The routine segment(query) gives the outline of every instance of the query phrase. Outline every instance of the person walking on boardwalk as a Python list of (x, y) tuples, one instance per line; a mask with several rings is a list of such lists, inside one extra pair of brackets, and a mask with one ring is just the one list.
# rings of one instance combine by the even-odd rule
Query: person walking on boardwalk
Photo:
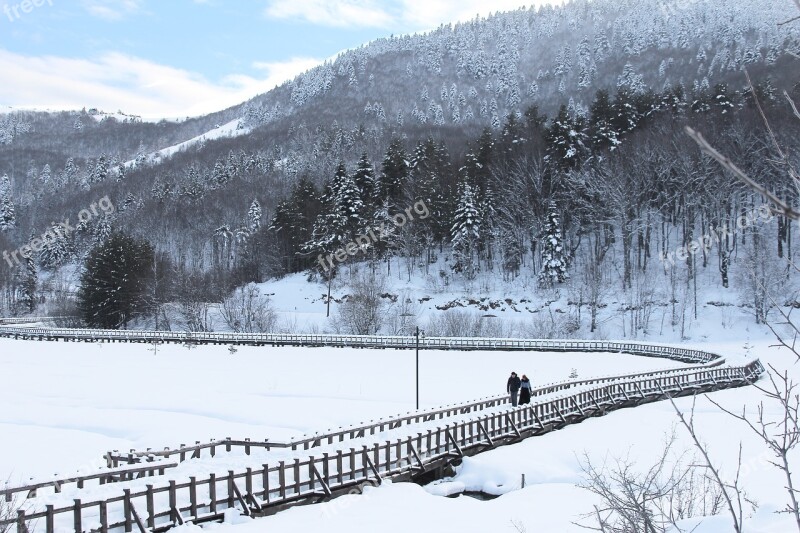
[(507, 391), (510, 395), (511, 402), (513, 407), (516, 407), (518, 403), (518, 393), (520, 389), (521, 383), (520, 379), (515, 372), (512, 372), (508, 380), (507, 385)]
[(529, 379), (524, 373), (521, 379), (520, 390), (520, 397), (519, 404), (529, 404), (531, 399), (531, 384)]

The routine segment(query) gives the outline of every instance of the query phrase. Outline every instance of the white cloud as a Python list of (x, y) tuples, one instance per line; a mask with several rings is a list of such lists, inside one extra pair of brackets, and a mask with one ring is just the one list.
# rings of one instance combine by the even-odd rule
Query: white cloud
[(110, 112), (118, 110), (151, 118), (194, 116), (216, 111), (235, 105), (272, 88), (319, 63), (311, 58), (295, 58), (284, 62), (264, 63), (253, 65), (263, 73), (256, 77), (244, 75), (231, 75), (216, 84), (194, 73), (120, 53), (108, 53), (91, 60), (51, 56), (31, 57), (0, 50), (0, 70), (5, 81), (0, 86), (0, 101), (3, 106), (44, 108), (53, 110), (76, 109), (94, 107)]
[(393, 18), (390, 14), (371, 0), (272, 0), (265, 12), (267, 16), (280, 19), (299, 19), (320, 25), (342, 27), (390, 27)]
[(485, 16), (498, 11), (509, 11), (532, 5), (542, 5), (550, 3), (561, 4), (564, 0), (493, 0), (489, 2), (482, 0), (388, 0), (380, 2), (369, 0), (271, 0), (265, 12), (268, 17), (283, 19), (297, 19), (319, 25), (342, 27), (371, 27), (388, 29), (396, 33), (431, 29), (445, 23), (470, 20), (477, 15)]
[(141, 7), (141, 0), (82, 0), (83, 7), (93, 16), (107, 20), (114, 21), (123, 19), (126, 16), (138, 12)]

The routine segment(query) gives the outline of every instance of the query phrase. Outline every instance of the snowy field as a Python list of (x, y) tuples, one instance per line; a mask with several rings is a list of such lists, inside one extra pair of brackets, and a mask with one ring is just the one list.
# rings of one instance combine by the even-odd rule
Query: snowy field
[[(149, 345), (68, 344), (0, 340), (0, 365), (5, 375), (0, 393), (0, 478), (25, 479), (97, 468), (105, 451), (173, 447), (183, 443), (226, 438), (283, 441), (296, 436), (406, 412), (415, 408), (415, 355), (413, 351), (318, 348), (239, 347), (233, 355), (226, 346), (201, 346), (191, 349), (176, 345), (160, 346), (156, 355)], [(549, 354), (533, 353), (422, 351), (420, 356), (421, 408), (430, 408), (502, 394), (509, 372), (527, 373), (535, 385), (566, 380), (574, 367), (583, 378), (683, 366), (674, 361), (617, 354)]]
[[(225, 346), (188, 348), (162, 345), (155, 355), (149, 345), (108, 345), (23, 342), (0, 339), (0, 364), (4, 376), (0, 392), (0, 477), (17, 481), (93, 470), (103, 465), (102, 456), (107, 450), (154, 449), (222, 437), (282, 440), (320, 430), (407, 412), (414, 406), (414, 351), (240, 347), (234, 355)], [(224, 533), (296, 532), (324, 526), (327, 533), (432, 531), (450, 533), (578, 533), (595, 524), (591, 516), (600, 500), (577, 485), (582, 482), (581, 460), (585, 452), (595, 463), (628, 457), (643, 472), (655, 462), (669, 433), (677, 433), (676, 452), (694, 452), (669, 403), (662, 402), (616, 412), (468, 459), (449, 483), (426, 487), (405, 483), (386, 486), (318, 505), (296, 508), (256, 521), (232, 518), (229, 524), (203, 526)], [(530, 375), (535, 385), (565, 380), (574, 368), (581, 378), (681, 366), (675, 362), (614, 354), (582, 354), (466, 353), (423, 351), (421, 355), (421, 407), (432, 407), (501, 394), (510, 370)], [(700, 320), (690, 321), (684, 333), (669, 325), (669, 305), (656, 308), (649, 333), (638, 340), (686, 345), (723, 354), (731, 365), (753, 356), (800, 379), (794, 356), (771, 347), (775, 340), (767, 329), (754, 324), (737, 293), (720, 290), (713, 273), (704, 273), (698, 299)], [(774, 514), (788, 502), (781, 474), (767, 462), (771, 457), (747, 430), (701, 397), (697, 405), (696, 427), (727, 481), (735, 475), (740, 442), (742, 446), (742, 485), (759, 509), (748, 514), (745, 531), (752, 533), (783, 533), (797, 529), (789, 516)], [(324, 287), (295, 276), (261, 285), (262, 293), (270, 295), (279, 317), (279, 330), (302, 332), (332, 331), (325, 314)], [(515, 292), (498, 283), (478, 293), (496, 301), (515, 300), (514, 307), (493, 309), (485, 321), (501, 327), (514, 323), (523, 325), (542, 316), (562, 316), (569, 310), (567, 290), (546, 310), (540, 301), (522, 302), (527, 292), (523, 286)], [(417, 310), (422, 327), (453, 300), (467, 300), (460, 288), (441, 289), (418, 276), (408, 282), (393, 280), (389, 288), (395, 295), (409, 290), (416, 300), (425, 299)], [(627, 338), (622, 298), (610, 301), (603, 313), (601, 329), (593, 335), (581, 330), (578, 337), (610, 339)], [(763, 397), (754, 387), (714, 393), (712, 397), (732, 411), (754, 410)], [(713, 533), (733, 531), (725, 514), (686, 522), (679, 531)], [(502, 494), (490, 502), (463, 496), (447, 498), (437, 494), (465, 490)], [(488, 314), (472, 304), (463, 310), (480, 316)], [(688, 412), (692, 400), (680, 399), (677, 405)], [(333, 287), (337, 299), (347, 293), (347, 287)], [(523, 473), (528, 486), (519, 488)], [(218, 319), (214, 329), (226, 329)]]
[[(213, 438), (284, 439), (330, 428), (406, 412), (414, 408), (414, 352), (389, 350), (258, 348), (198, 347), (160, 346), (156, 354), (149, 345), (64, 344), (4, 340), (0, 340), (0, 368), (4, 369), (0, 400), (0, 475), (15, 481), (92, 470), (104, 464), (100, 457), (109, 449), (154, 449)], [(428, 488), (410, 484), (392, 484), (315, 506), (296, 508), (260, 520), (236, 519), (227, 524), (203, 526), (233, 533), (292, 532), (325, 525), (328, 532), (405, 532), (411, 530), (446, 532), (581, 532), (598, 499), (576, 485), (583, 479), (580, 464), (584, 452), (597, 462), (627, 456), (645, 471), (655, 460), (672, 430), (678, 435), (677, 451), (691, 451), (691, 443), (676, 425), (676, 416), (669, 403), (662, 402), (617, 412), (466, 460), (455, 478)], [(468, 353), (425, 351), (421, 353), (421, 401), (423, 409), (502, 393), (510, 370), (528, 374), (536, 385), (565, 380), (574, 368), (581, 378), (683, 366), (673, 361), (616, 354)], [(726, 476), (733, 476), (740, 441), (743, 447), (743, 485), (760, 509), (748, 519), (747, 532), (776, 533), (790, 530), (789, 517), (772, 514), (787, 501), (779, 473), (768, 465), (764, 448), (741, 426), (702, 398), (698, 400), (697, 428)], [(774, 343), (768, 331), (755, 327), (742, 316), (740, 328), (708, 319), (694, 328), (706, 342), (688, 342), (687, 346), (722, 353), (731, 365), (755, 356), (800, 378), (792, 356), (769, 346)], [(752, 410), (762, 398), (754, 387), (714, 393), (713, 397), (735, 412), (747, 404)], [(704, 533), (732, 531), (724, 516), (704, 519), (694, 531)], [(447, 498), (436, 494), (464, 490), (501, 494), (493, 501), (481, 501), (465, 496)], [(677, 404), (688, 412), (692, 400), (680, 399)], [(521, 474), (526, 475), (527, 487), (520, 489)], [(693, 520), (683, 530), (690, 531), (698, 524)]]

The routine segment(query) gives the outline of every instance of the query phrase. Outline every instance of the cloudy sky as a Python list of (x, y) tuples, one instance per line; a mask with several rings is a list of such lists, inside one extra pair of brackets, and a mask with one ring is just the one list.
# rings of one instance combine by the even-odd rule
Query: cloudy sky
[(510, 10), (543, 0), (295, 0), (0, 0), (0, 110), (9, 106), (55, 109), (74, 109), (96, 107), (109, 112), (120, 110), (150, 118), (191, 116), (222, 109), (264, 92), (340, 51), (382, 36), (428, 30), (445, 22), (465, 20), (497, 10)]

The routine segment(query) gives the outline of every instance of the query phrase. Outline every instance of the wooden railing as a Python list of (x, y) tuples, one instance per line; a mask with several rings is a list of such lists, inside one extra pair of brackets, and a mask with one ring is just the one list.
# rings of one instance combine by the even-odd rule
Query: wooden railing
[(377, 433), (369, 442), (358, 447), (327, 447), (310, 456), (302, 457), (306, 450), (298, 451), (293, 459), (229, 472), (221, 477), (211, 473), (207, 478), (147, 485), (144, 490), (125, 486), (113, 497), (90, 501), (75, 499), (71, 505), (57, 508), (49, 504), (43, 509), (28, 506), (20, 511), (16, 521), (0, 522), (0, 526), (17, 524), (18, 533), (25, 533), (27, 524), (37, 520), (43, 521), (46, 533), (64, 529), (80, 532), (98, 530), (104, 533), (112, 529), (161, 531), (186, 522), (202, 522), (221, 518), (225, 509), (236, 507), (248, 514), (318, 498), (328, 498), (349, 488), (366, 484), (378, 484), (385, 478), (421, 472), (435, 464), (540, 433), (608, 411), (664, 398), (751, 384), (765, 371), (759, 360), (740, 367), (706, 367), (620, 377), (616, 380), (591, 382), (579, 389), (569, 388), (528, 405), (489, 413), (441, 426), (421, 428), (404, 438), (381, 442)]
[(24, 494), (25, 499), (41, 496), (42, 489), (52, 489), (53, 493), (58, 494), (73, 484), (77, 489), (83, 489), (90, 481), (95, 481), (100, 485), (111, 483), (128, 481), (145, 477), (163, 476), (167, 470), (178, 466), (178, 462), (158, 461), (149, 463), (118, 466), (112, 469), (105, 469), (94, 473), (84, 474), (68, 477), (59, 477), (55, 475), (53, 479), (46, 481), (33, 481), (24, 485), (12, 487), (7, 486), (0, 491), (0, 498), (4, 498), (6, 502), (13, 502), (18, 494)]
[[(420, 424), (485, 410), (510, 404), (509, 395), (504, 394), (461, 404), (455, 404), (436, 409), (419, 411), (383, 418), (370, 423), (361, 423), (331, 431), (322, 432), (285, 442), (272, 441), (268, 439), (264, 441), (238, 440), (229, 437), (223, 440), (212, 439), (206, 442), (197, 441), (194, 445), (181, 444), (178, 448), (159, 450), (138, 450), (132, 449), (125, 454), (116, 450), (106, 453), (109, 468), (122, 464), (136, 464), (149, 458), (177, 459), (182, 462), (188, 459), (201, 459), (203, 450), (208, 450), (212, 458), (221, 450), (229, 452), (235, 449), (249, 455), (252, 449), (302, 449), (307, 450), (327, 444), (360, 438), (409, 425)], [(543, 385), (532, 390), (530, 397), (534, 398), (561, 391), (601, 383), (610, 383), (627, 379), (647, 376), (656, 377), (664, 375), (674, 376), (693, 371), (698, 368), (710, 368), (719, 365), (719, 360), (709, 363), (674, 369), (669, 369), (615, 376), (589, 378), (583, 380), (565, 381)]]
[[(0, 337), (5, 337), (29, 340), (79, 342), (110, 342), (200, 344), (235, 344), (239, 345), (374, 348), (412, 349), (416, 347), (416, 338), (412, 336), (385, 336), (262, 334), (211, 332), (177, 332), (122, 330), (62, 329), (33, 327), (29, 328), (2, 326), (0, 330)], [(620, 341), (542, 340), (499, 338), (477, 338), (425, 337), (419, 339), (419, 348), (427, 350), (488, 350), (566, 352), (619, 352), (637, 355), (667, 358), (688, 363), (707, 363), (720, 358), (717, 354), (685, 348)]]

